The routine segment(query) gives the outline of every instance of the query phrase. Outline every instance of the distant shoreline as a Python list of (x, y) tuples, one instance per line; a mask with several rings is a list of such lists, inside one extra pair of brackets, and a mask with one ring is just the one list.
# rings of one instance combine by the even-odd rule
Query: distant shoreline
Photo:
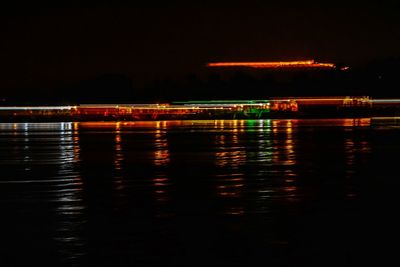
[(78, 122), (93, 121), (149, 121), (172, 120), (221, 120), (236, 119), (240, 120), (253, 119), (292, 119), (315, 118), (360, 118), (400, 116), (400, 99), (372, 99), (366, 96), (353, 97), (345, 96), (332, 96), (330, 97), (307, 97), (285, 98), (274, 98), (266, 100), (220, 100), (176, 102), (161, 104), (156, 103), (152, 104), (85, 104), (74, 106), (0, 106), (0, 122), (53, 122), (74, 121)]

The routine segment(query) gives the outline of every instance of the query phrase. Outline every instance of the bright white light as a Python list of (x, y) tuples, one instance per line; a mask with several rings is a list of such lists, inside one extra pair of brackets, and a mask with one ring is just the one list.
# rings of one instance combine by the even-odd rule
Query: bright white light
[(73, 106), (11, 106), (9, 107), (0, 107), (0, 110), (70, 110), (77, 107)]

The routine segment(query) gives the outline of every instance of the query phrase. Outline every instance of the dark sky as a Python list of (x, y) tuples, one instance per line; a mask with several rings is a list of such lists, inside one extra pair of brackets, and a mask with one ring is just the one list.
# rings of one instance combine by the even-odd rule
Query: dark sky
[(326, 1), (257, 1), (253, 0), (233, 1), (165, 1), (164, 5), (152, 0), (141, 4), (121, 0), (88, 2), (78, 1), (55, 1), (51, 4), (39, 1), (32, 3), (17, 2), (11, 5), (1, 7), (1, 29), (0, 59), (1, 69), (0, 89), (40, 87), (51, 88), (85, 79), (89, 79), (103, 73), (126, 73), (136, 84), (145, 84), (161, 78), (182, 76), (187, 73), (200, 71), (207, 61), (257, 61), (306, 59), (313, 58), (322, 62), (343, 62), (351, 65), (364, 63), (374, 59), (400, 56), (400, 9), (391, 1), (378, 1), (374, 4)]

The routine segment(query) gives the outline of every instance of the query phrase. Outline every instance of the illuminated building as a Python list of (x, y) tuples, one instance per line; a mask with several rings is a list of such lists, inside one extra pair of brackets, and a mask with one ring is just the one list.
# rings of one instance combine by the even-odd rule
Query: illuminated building
[(299, 97), (271, 98), (267, 100), (221, 100), (176, 102), (161, 104), (91, 104), (72, 106), (6, 106), (0, 107), (0, 118), (4, 121), (59, 120), (93, 121), (100, 120), (132, 120), (163, 120), (200, 119), (250, 119), (285, 118), (323, 116), (361, 116), (368, 117), (372, 115), (376, 116), (396, 114), (400, 111), (400, 99), (375, 99), (365, 96), (354, 97), (348, 96), (332, 96), (330, 97)]
[[(288, 61), (266, 62), (220, 62), (208, 63), (207, 66), (212, 68), (219, 67), (243, 67), (247, 68), (268, 69), (335, 69), (336, 65), (332, 63), (320, 63), (313, 60), (306, 60), (302, 61)], [(346, 70), (349, 68), (345, 66)], [(343, 69), (345, 68), (340, 68)]]

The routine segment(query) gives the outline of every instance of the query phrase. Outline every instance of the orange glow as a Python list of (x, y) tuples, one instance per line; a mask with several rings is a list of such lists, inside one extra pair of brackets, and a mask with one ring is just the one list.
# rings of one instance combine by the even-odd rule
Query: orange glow
[(319, 63), (312, 60), (306, 60), (302, 61), (289, 61), (267, 62), (222, 62), (208, 63), (207, 66), (210, 67), (238, 67), (261, 68), (336, 68), (335, 64), (331, 63)]

